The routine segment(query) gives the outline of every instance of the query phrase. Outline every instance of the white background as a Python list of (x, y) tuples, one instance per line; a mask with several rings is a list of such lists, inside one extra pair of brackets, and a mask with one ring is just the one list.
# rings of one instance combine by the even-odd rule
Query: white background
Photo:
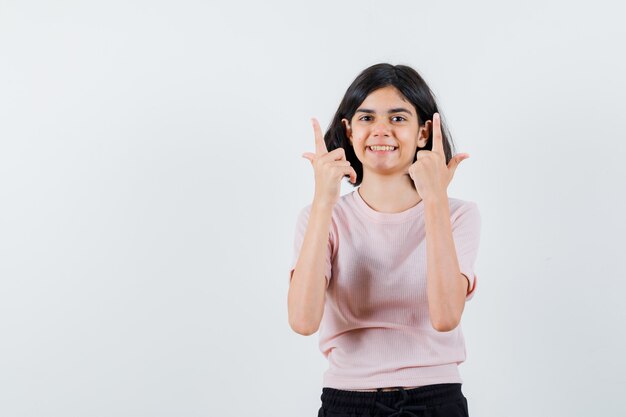
[(317, 337), (294, 334), (287, 322), (287, 281), (297, 213), (313, 199), (313, 168), (300, 154), (315, 150), (309, 118), (315, 115), (326, 128), (348, 86), (362, 69), (379, 62), (411, 65), (422, 74), (437, 96), (458, 151), (471, 154), (457, 170), (448, 195), (478, 203), (483, 221), (476, 296), (466, 305), (462, 323), (469, 358), (460, 367), (471, 417), (623, 415), (626, 411), (626, 369), (624, 239), (626, 228), (624, 101), (626, 95), (623, 12), (615, 2), (551, 2), (319, 1), (313, 2), (99, 1), (0, 1), (0, 416), (317, 416), (326, 361), (317, 347)]

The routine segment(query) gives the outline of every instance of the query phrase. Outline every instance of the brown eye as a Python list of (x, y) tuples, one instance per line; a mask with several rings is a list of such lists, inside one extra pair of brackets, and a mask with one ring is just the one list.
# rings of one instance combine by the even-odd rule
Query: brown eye
[(406, 121), (406, 119), (404, 117), (400, 116), (395, 116), (391, 119), (402, 119), (398, 121)]

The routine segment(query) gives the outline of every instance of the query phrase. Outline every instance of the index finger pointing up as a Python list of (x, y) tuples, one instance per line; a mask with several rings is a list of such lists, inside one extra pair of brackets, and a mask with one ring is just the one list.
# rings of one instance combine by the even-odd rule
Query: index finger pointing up
[(445, 155), (443, 144), (443, 139), (441, 129), (441, 124), (440, 117), (439, 113), (434, 113), (433, 118), (433, 140), (432, 151), (440, 154)]
[(321, 155), (328, 153), (328, 152), (319, 123), (316, 118), (311, 118), (312, 124), (314, 129), (315, 137), (315, 143), (316, 155), (320, 156)]

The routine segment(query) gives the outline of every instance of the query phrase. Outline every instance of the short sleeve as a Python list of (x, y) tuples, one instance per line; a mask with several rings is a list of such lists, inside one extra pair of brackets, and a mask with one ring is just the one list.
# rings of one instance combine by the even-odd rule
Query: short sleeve
[[(292, 274), (295, 269), (302, 245), (307, 227), (312, 205), (308, 205), (301, 210), (296, 223), (291, 266), (289, 273), (289, 283), (291, 282)], [(325, 271), (326, 287), (328, 287), (332, 274), (331, 262), (333, 250), (333, 238), (332, 227), (328, 238), (326, 257), (326, 266)]]
[(481, 218), (477, 205), (473, 202), (465, 202), (458, 210), (452, 222), (452, 232), (461, 273), (467, 277), (469, 281), (469, 289), (466, 297), (466, 301), (471, 299), (476, 291), (477, 281), (477, 276), (475, 275), (474, 268), (478, 252), (480, 240)]

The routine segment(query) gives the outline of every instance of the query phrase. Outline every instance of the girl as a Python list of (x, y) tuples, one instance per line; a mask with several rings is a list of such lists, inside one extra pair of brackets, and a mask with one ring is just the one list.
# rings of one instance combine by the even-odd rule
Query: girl
[[(378, 64), (365, 69), (348, 88), (324, 137), (316, 120), (312, 119), (315, 136), (315, 152), (302, 155), (312, 163), (315, 175), (315, 190), (313, 202), (301, 210), (297, 223), (288, 297), (289, 324), (298, 334), (311, 335), (319, 329), (319, 347), (329, 363), (324, 380), (318, 417), (468, 416), (467, 398), (463, 395), (458, 365), (467, 358), (460, 323), (465, 302), (474, 296), (476, 277), (473, 270), (479, 244), (480, 216), (476, 203), (448, 197), (447, 188), (458, 165), (468, 154), (452, 155), (453, 146), (430, 88), (414, 69), (403, 65)], [(340, 197), (340, 182), (345, 175), (357, 189)]]

